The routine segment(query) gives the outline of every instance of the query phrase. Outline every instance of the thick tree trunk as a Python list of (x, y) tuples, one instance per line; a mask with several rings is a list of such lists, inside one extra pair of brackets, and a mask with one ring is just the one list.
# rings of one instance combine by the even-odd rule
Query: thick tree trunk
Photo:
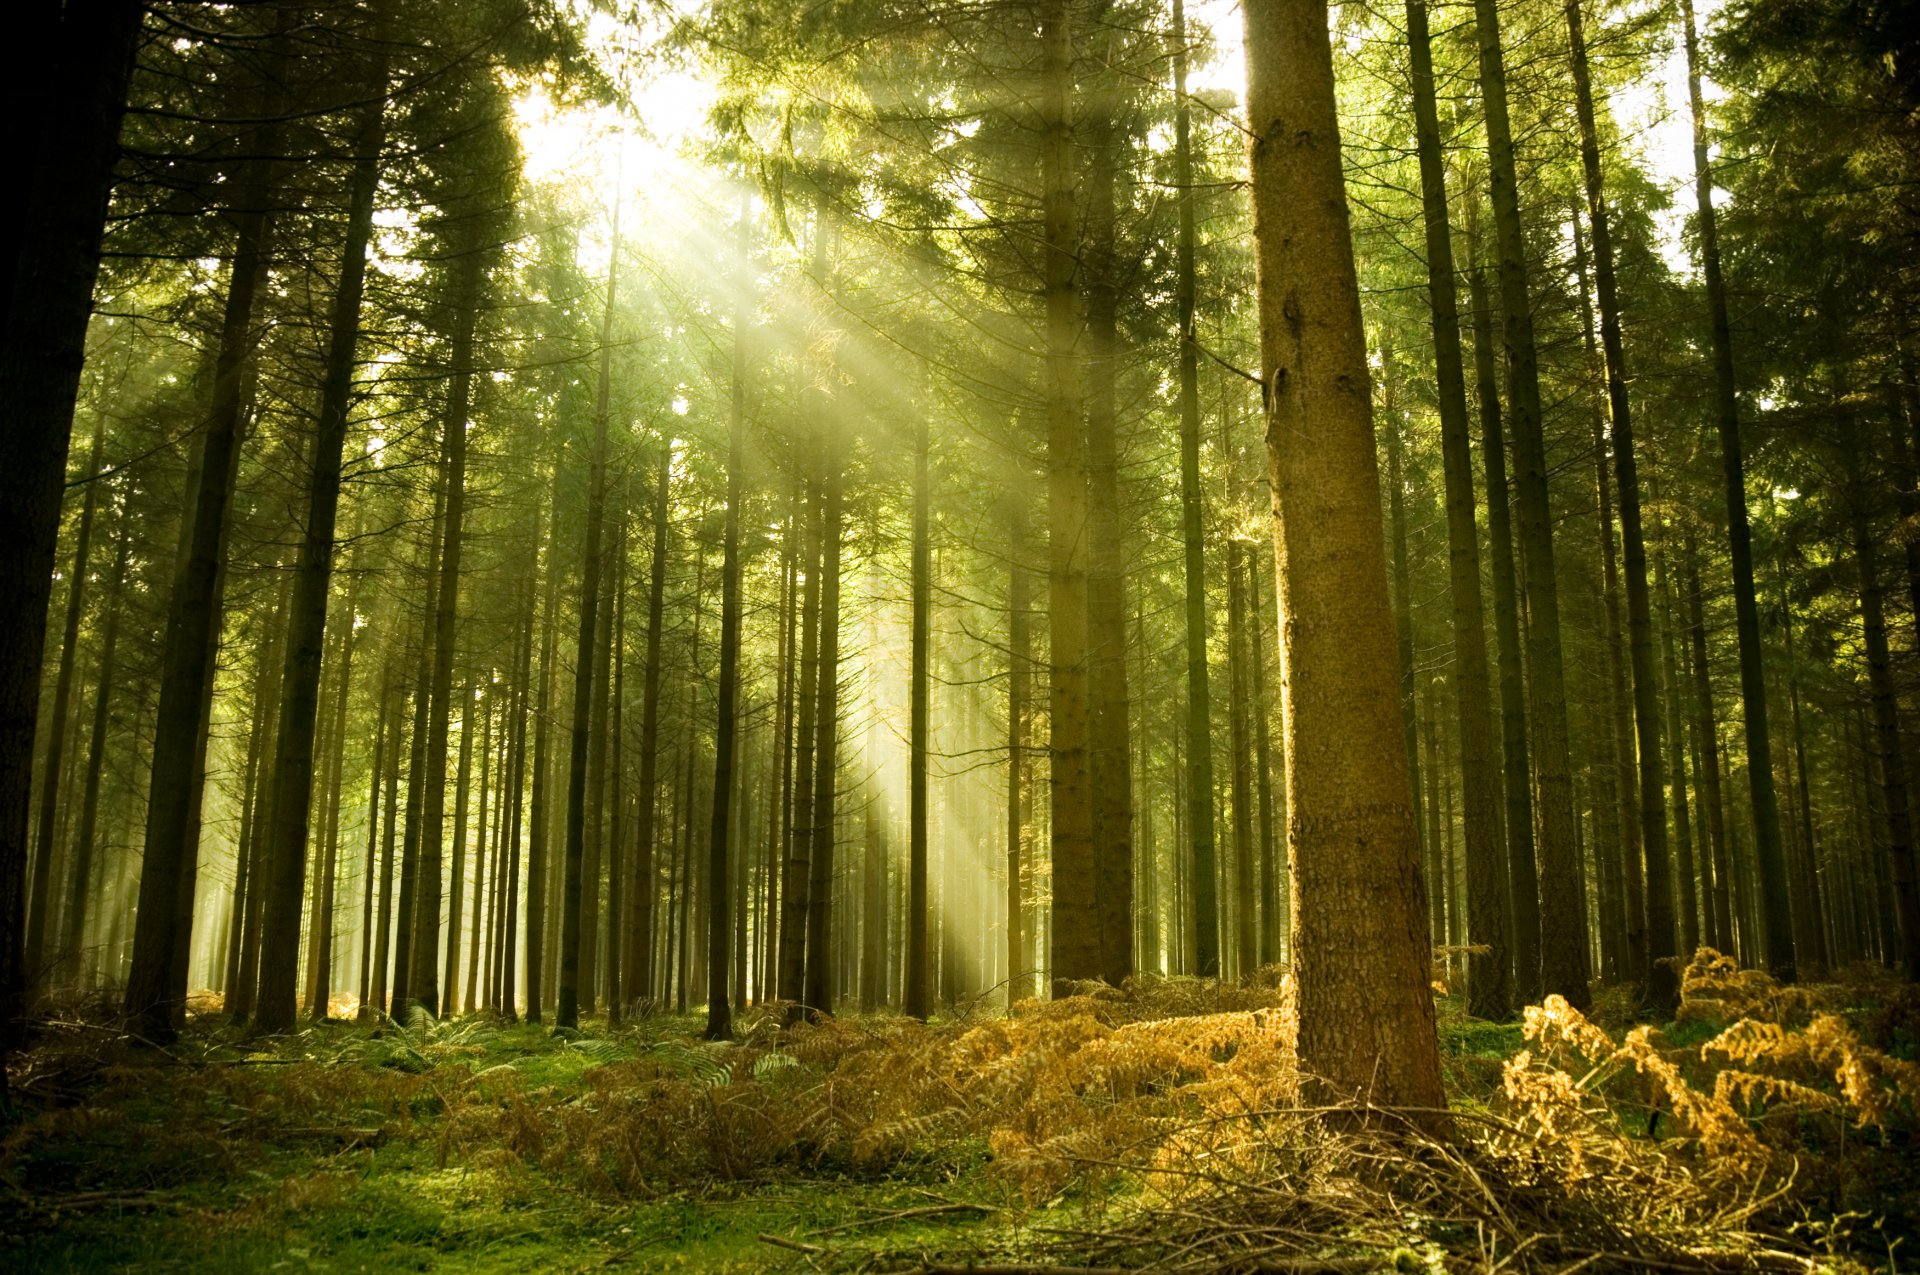
[[(41, 7), (38, 33), (52, 45), (34, 44), (34, 57), (50, 59), (51, 81), (61, 87), (57, 108), (43, 111), (28, 133), (24, 217), (11, 250), (4, 343), (0, 343), (0, 399), (8, 414), (0, 441), (0, 543), (8, 547), (0, 557), (0, 1095), (5, 1091), (4, 1058), (21, 1038), (26, 988), (23, 942), (30, 792), (47, 616), (70, 436), (128, 79), (146, 6), (138, 0), (72, 0), (60, 8)], [(150, 934), (146, 948), (158, 973), (129, 986), (128, 1010), (166, 1037), (172, 1029), (156, 1025), (169, 1008), (164, 985), (172, 934)], [(175, 718), (191, 723), (196, 715), (176, 703), (186, 687), (175, 687)], [(167, 911), (174, 895), (156, 891), (160, 911)], [(190, 752), (191, 740), (181, 731), (180, 752)]]
[(1412, 800), (1404, 771), (1365, 344), (1344, 194), (1326, 6), (1319, 0), (1250, 0), (1245, 4), (1251, 169), (1270, 471), (1273, 491), (1286, 693), (1284, 718), (1301, 1069), (1326, 1099), (1443, 1108), (1429, 971), (1430, 947)]

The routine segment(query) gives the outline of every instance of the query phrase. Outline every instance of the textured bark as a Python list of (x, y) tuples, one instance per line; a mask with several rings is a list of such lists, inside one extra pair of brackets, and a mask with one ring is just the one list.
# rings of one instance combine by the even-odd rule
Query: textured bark
[(1433, 1108), (1444, 1107), (1428, 970), (1430, 947), (1412, 800), (1402, 755), (1366, 354), (1343, 186), (1326, 6), (1319, 0), (1247, 0), (1246, 16), (1251, 173), (1263, 367), (1269, 391), (1267, 431), (1278, 562), (1294, 930), (1301, 1068), (1325, 1098)]
[(263, 909), (260, 975), (253, 1024), (259, 1033), (285, 1032), (294, 1026), (301, 901), (305, 883), (315, 726), (345, 442), (360, 326), (360, 313), (386, 120), (385, 67), (368, 80), (378, 94), (359, 120), (342, 262), (329, 317), (329, 342), (311, 459), (304, 525), (294, 572), (275, 746)]
[(1503, 1020), (1512, 1009), (1512, 954), (1508, 937), (1509, 885), (1500, 840), (1500, 795), (1492, 733), (1492, 712), (1480, 575), (1473, 471), (1452, 242), (1425, 0), (1408, 0), (1406, 9), (1437, 386), (1447, 529), (1451, 627), (1455, 662), (1455, 704), (1461, 749), (1462, 821), (1467, 873), (1467, 941), (1490, 951), (1469, 958), (1469, 1009), (1476, 1017)]
[(1535, 339), (1497, 0), (1475, 0), (1481, 92), (1490, 151), (1489, 171), (1498, 253), (1498, 273), (1504, 321), (1509, 419), (1515, 462), (1515, 500), (1528, 622), (1525, 632), (1530, 693), (1528, 701), (1536, 797), (1536, 857), (1540, 911), (1540, 991), (1563, 995), (1575, 1008), (1586, 1008), (1590, 998), (1585, 895), (1576, 842), (1559, 607)]
[(1719, 252), (1704, 108), (1700, 86), (1692, 0), (1682, 0), (1692, 120), (1696, 184), (1696, 225), (1709, 308), (1716, 424), (1721, 448), (1730, 568), (1733, 582), (1749, 781), (1769, 969), (1780, 979), (1791, 982), (1796, 973), (1788, 887), (1772, 762), (1767, 697), (1748, 516), (1744, 464), (1727, 302)]
[(833, 912), (838, 724), (840, 598), (842, 514), (840, 459), (829, 435), (822, 485), (822, 577), (819, 625), (818, 705), (815, 721), (817, 736), (813, 769), (813, 804), (806, 920), (806, 961), (802, 1002), (812, 1014), (832, 1014), (834, 1001)]

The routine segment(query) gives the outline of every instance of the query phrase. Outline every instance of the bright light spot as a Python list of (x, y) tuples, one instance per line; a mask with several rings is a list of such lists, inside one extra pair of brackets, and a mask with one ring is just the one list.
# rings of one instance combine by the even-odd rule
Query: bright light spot
[(690, 408), (690, 401), (683, 395), (676, 395), (670, 404), (671, 409), (676, 416), (686, 416)]
[(1801, 493), (1795, 488), (1776, 488), (1771, 492), (1774, 498), (1782, 500), (1795, 500), (1801, 498)]

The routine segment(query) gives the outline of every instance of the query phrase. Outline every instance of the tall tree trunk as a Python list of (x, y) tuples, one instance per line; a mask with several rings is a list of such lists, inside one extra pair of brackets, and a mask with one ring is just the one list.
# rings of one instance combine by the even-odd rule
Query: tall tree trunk
[[(821, 531), (821, 494), (818, 476), (808, 475), (806, 546), (803, 553), (805, 573), (801, 609), (801, 667), (795, 767), (788, 832), (788, 845), (781, 892), (782, 911), (779, 938), (778, 997), (788, 1004), (789, 1017), (798, 1017), (803, 1005), (813, 808), (814, 723), (817, 706)], [(817, 220), (815, 236), (823, 230)]]
[(1232, 759), (1230, 784), (1233, 866), (1234, 962), (1227, 974), (1244, 980), (1253, 974), (1258, 958), (1252, 798), (1252, 749), (1248, 725), (1248, 676), (1245, 652), (1248, 622), (1242, 562), (1246, 549), (1236, 538), (1227, 543), (1229, 736)]
[(1264, 381), (1270, 388), (1266, 424), (1278, 554), (1285, 700), (1284, 725), (1301, 1068), (1324, 1099), (1443, 1108), (1429, 971), (1430, 945), (1412, 800), (1401, 755), (1393, 642), (1365, 345), (1341, 168), (1326, 6), (1321, 0), (1247, 0), (1248, 123)]
[[(173, 1038), (172, 1018), (187, 989), (173, 986), (171, 954), (177, 945), (174, 904), (186, 892), (187, 862), (198, 851), (190, 845), (198, 730), (212, 696), (212, 657), (220, 636), (215, 614), (240, 437), (244, 424), (249, 365), (260, 338), (254, 309), (267, 277), (273, 224), (274, 153), (280, 149), (278, 129), (268, 126), (254, 140), (258, 155), (236, 171), (232, 209), (234, 244), (211, 402), (201, 435), (197, 481), (170, 596), (162, 657), (160, 700), (153, 728), (153, 755), (133, 949), (123, 1007), (140, 1035), (162, 1045)], [(270, 56), (258, 99), (266, 117), (279, 113), (278, 56)], [(9, 529), (5, 542), (18, 546), (32, 542)], [(20, 467), (9, 457), (5, 471), (18, 475)], [(4, 870), (0, 868), (0, 903), (5, 902)], [(10, 330), (6, 346), (9, 356), (17, 349)], [(12, 669), (16, 662), (8, 657), (0, 666)], [(0, 848), (9, 839), (0, 825)], [(132, 5), (134, 23), (141, 6)]]
[(631, 997), (650, 1000), (653, 986), (653, 907), (656, 888), (657, 800), (659, 747), (659, 713), (662, 633), (669, 530), (669, 502), (672, 453), (670, 440), (663, 438), (652, 504), (652, 552), (650, 561), (646, 652), (643, 677), (636, 855), (627, 901), (627, 946), (629, 966), (626, 981)]
[(1733, 581), (1750, 791), (1760, 871), (1760, 886), (1769, 968), (1780, 980), (1791, 981), (1796, 975), (1790, 905), (1772, 763), (1766, 687), (1746, 499), (1746, 484), (1726, 294), (1719, 253), (1704, 107), (1700, 87), (1697, 44), (1692, 1), (1682, 0), (1693, 133), (1697, 219), (1702, 271), (1708, 298), (1716, 423), (1721, 447), (1731, 572)]
[[(1405, 504), (1404, 447), (1393, 391), (1391, 343), (1382, 349), (1382, 374), (1385, 387), (1385, 423), (1386, 483), (1391, 556), (1392, 601), (1397, 659), (1400, 717), (1408, 780), (1416, 816), (1422, 807), (1423, 792), (1420, 762), (1420, 732), (1411, 605), (1411, 572)], [(1429, 930), (1437, 938), (1444, 935), (1444, 891), (1436, 838), (1415, 819), (1425, 877), (1428, 886)]]
[(1092, 788), (1093, 861), (1101, 977), (1116, 988), (1133, 972), (1133, 831), (1124, 557), (1122, 544), (1116, 427), (1115, 377), (1120, 358), (1118, 262), (1115, 246), (1116, 133), (1112, 36), (1103, 16), (1094, 44), (1097, 84), (1089, 126), (1090, 155), (1086, 306), (1087, 377), (1086, 424), (1088, 575), (1087, 646), (1089, 777)]
[(111, 697), (116, 678), (116, 661), (125, 584), (135, 522), (123, 517), (103, 605), (104, 619), (77, 831), (74, 838), (58, 963), (72, 987), (81, 985), (83, 928), (97, 840), (101, 785), (108, 743)]
[[(30, 792), (46, 624), (71, 430), (126, 90), (146, 6), (138, 0), (75, 0), (62, 6), (37, 6), (35, 56), (50, 58), (51, 81), (62, 86), (57, 109), (46, 110), (28, 134), (24, 217), (9, 258), (5, 342), (0, 344), (0, 403), (6, 403), (7, 426), (0, 430), (0, 512), (0, 608), (0, 1094), (5, 1093), (4, 1057), (21, 1039), (26, 987), (23, 941)], [(151, 977), (140, 981), (140, 1002), (130, 982), (127, 1008), (150, 1029), (167, 1010), (167, 991)], [(165, 977), (171, 934), (150, 935), (147, 947)], [(190, 723), (196, 715), (176, 708), (174, 716)], [(155, 892), (164, 911), (174, 895)], [(191, 742), (182, 731), (180, 749), (187, 753)]]
[(1698, 562), (1698, 546), (1690, 528), (1684, 539), (1690, 646), (1696, 705), (1695, 730), (1700, 759), (1701, 802), (1705, 808), (1712, 875), (1710, 943), (1723, 952), (1732, 952), (1735, 941), (1732, 919), (1730, 871), (1719, 761), (1718, 736), (1707, 651), (1703, 599)]
[[(1008, 623), (1008, 763), (1006, 827), (1008, 1005), (1033, 994), (1034, 989), (1025, 912), (1024, 875), (1031, 875), (1032, 867), (1027, 861), (1026, 790), (1031, 781), (1028, 753), (1032, 634), (1030, 580), (1024, 561), (1028, 538), (1025, 502), (1018, 494), (1010, 503)], [(925, 946), (924, 917), (925, 872), (923, 835), (921, 839), (917, 899), (920, 912), (913, 926), (918, 932), (920, 978), (924, 984)], [(921, 629), (921, 589), (915, 588), (915, 631)], [(924, 760), (924, 721), (916, 717), (915, 734)], [(924, 668), (917, 665), (916, 683), (924, 683)]]
[(329, 732), (326, 789), (326, 816), (323, 833), (324, 863), (314, 902), (315, 919), (310, 926), (307, 1008), (315, 1021), (325, 1022), (333, 988), (334, 931), (339, 844), (339, 822), (345, 755), (346, 730), (352, 682), (353, 659), (357, 643), (356, 614), (362, 581), (360, 540), (356, 540), (345, 607), (346, 625), (341, 633), (333, 720)]
[(1271, 715), (1267, 693), (1266, 670), (1268, 623), (1262, 604), (1259, 583), (1262, 570), (1262, 554), (1257, 546), (1249, 550), (1247, 580), (1250, 621), (1247, 631), (1251, 670), (1251, 712), (1258, 816), (1258, 843), (1261, 866), (1261, 927), (1260, 960), (1263, 965), (1281, 961), (1286, 947), (1280, 878), (1285, 869), (1285, 858), (1276, 841), (1271, 774)]
[(1907, 766), (1901, 735), (1897, 697), (1893, 678), (1876, 542), (1869, 519), (1866, 489), (1858, 452), (1849, 442), (1843, 442), (1851, 549), (1857, 573), (1873, 726), (1873, 751), (1877, 755), (1888, 837), (1886, 857), (1898, 940), (1888, 951), (1898, 953), (1907, 980), (1920, 982), (1920, 891), (1916, 890), (1912, 821)]
[(385, 753), (389, 743), (387, 726), (390, 717), (391, 665), (383, 665), (378, 696), (374, 703), (375, 721), (375, 740), (369, 770), (369, 788), (367, 810), (367, 836), (364, 866), (362, 918), (356, 1021), (369, 1022), (372, 1016), (373, 976), (376, 880), (381, 876), (378, 867), (379, 833), (382, 827), (379, 808), (382, 790)]
[(1530, 680), (1529, 713), (1536, 793), (1536, 857), (1540, 906), (1540, 986), (1544, 992), (1561, 994), (1577, 1009), (1589, 1005), (1589, 965), (1583, 882), (1577, 853), (1558, 596), (1535, 339), (1497, 0), (1475, 0), (1481, 90), (1490, 152), (1490, 173), (1504, 323), (1510, 421), (1516, 469), (1516, 504), (1528, 626), (1525, 632)]
[(550, 819), (548, 790), (551, 778), (550, 733), (555, 675), (556, 609), (560, 582), (557, 490), (562, 480), (562, 463), (556, 458), (554, 480), (557, 494), (549, 527), (546, 552), (538, 699), (534, 715), (534, 741), (528, 815), (527, 914), (525, 928), (525, 956), (527, 999), (526, 1022), (542, 1023), (543, 997), (546, 986), (545, 937), (550, 912), (547, 887), (550, 870), (547, 854)]
[[(1674, 912), (1667, 836), (1666, 767), (1635, 441), (1631, 416), (1609, 214), (1605, 199), (1580, 0), (1567, 0), (1566, 6), (1594, 262), (1594, 283), (1599, 306), (1621, 527), (1628, 616), (1628, 649), (1633, 672), (1633, 713), (1638, 754), (1640, 837), (1645, 867), (1629, 856), (1630, 896), (1637, 881), (1644, 881), (1645, 984), (1648, 1003), (1658, 1016), (1670, 1014), (1678, 1000)], [(1777, 812), (1773, 832), (1778, 851)], [(1629, 926), (1643, 923), (1634, 915)]]
[[(911, 615), (909, 692), (909, 836), (906, 959), (904, 1008), (907, 1015), (924, 1021), (929, 1014), (928, 779), (931, 616), (930, 494), (930, 427), (925, 406), (914, 415), (914, 460), (911, 555)], [(1017, 523), (1010, 555), (1018, 572), (1021, 527)]]
[(1055, 985), (1102, 977), (1088, 729), (1090, 711), (1087, 660), (1087, 560), (1088, 508), (1085, 437), (1082, 421), (1075, 280), (1078, 243), (1073, 217), (1072, 48), (1067, 0), (1044, 0), (1039, 12), (1044, 331), (1044, 394), (1046, 406), (1049, 525), (1050, 733), (1053, 861), (1051, 975)]
[(1675, 636), (1680, 614), (1670, 579), (1668, 561), (1670, 542), (1663, 533), (1660, 553), (1656, 558), (1656, 586), (1662, 600), (1660, 627), (1668, 738), (1672, 743), (1674, 766), (1672, 773), (1676, 870), (1679, 886), (1680, 955), (1689, 961), (1701, 942), (1699, 877), (1696, 862), (1692, 814), (1688, 793), (1687, 750), (1684, 746), (1685, 733)]
[(1206, 977), (1219, 974), (1216, 855), (1212, 802), (1211, 702), (1208, 677), (1204, 512), (1199, 460), (1200, 422), (1197, 380), (1194, 183), (1191, 158), (1190, 109), (1187, 87), (1188, 53), (1183, 0), (1174, 0), (1172, 37), (1176, 96), (1175, 178), (1178, 203), (1178, 221), (1176, 293), (1181, 464), (1186, 693), (1186, 821), (1191, 849), (1195, 919), (1195, 973)]
[(52, 970), (44, 942), (52, 921), (49, 915), (55, 849), (75, 665), (79, 644), (79, 629), (85, 606), (93, 527), (102, 490), (101, 469), (106, 413), (97, 416), (90, 448), (84, 497), (76, 537), (51, 709), (45, 731), (47, 742), (41, 768), (42, 779), (26, 915), (24, 969), (29, 992), (45, 987)]
[(584, 541), (582, 578), (575, 656), (574, 693), (568, 777), (560, 949), (560, 980), (555, 1019), (556, 1030), (578, 1030), (582, 1002), (581, 973), (584, 891), (592, 886), (583, 879), (587, 811), (586, 804), (602, 567), (602, 543), (605, 512), (612, 341), (620, 249), (619, 202), (615, 200), (605, 302), (602, 322)]
[(312, 455), (308, 503), (294, 575), (275, 749), (265, 884), (259, 987), (254, 1015), (254, 1030), (265, 1035), (294, 1027), (301, 903), (305, 881), (315, 722), (345, 442), (350, 408), (366, 267), (386, 121), (386, 72), (383, 64), (369, 80), (376, 93), (358, 125), (341, 270), (329, 319), (329, 343)]
[(1457, 294), (1426, 0), (1408, 0), (1406, 9), (1428, 275), (1429, 305), (1434, 343), (1447, 526), (1451, 622), (1455, 662), (1455, 696), (1461, 752), (1462, 816), (1467, 872), (1468, 943), (1487, 951), (1469, 957), (1469, 1009), (1475, 1016), (1496, 1021), (1506, 1018), (1512, 1009), (1511, 953), (1508, 934), (1509, 886), (1500, 841), (1500, 791), (1493, 748), (1490, 680), (1487, 666), (1472, 461)]
[(1499, 674), (1500, 715), (1507, 881), (1513, 925), (1513, 977), (1516, 1000), (1526, 1004), (1540, 999), (1540, 916), (1533, 816), (1532, 781), (1526, 737), (1527, 723), (1503, 421), (1493, 352), (1492, 305), (1477, 257), (1477, 198), (1468, 201), (1468, 234), (1476, 249), (1469, 280), (1474, 346), (1476, 393), (1482, 430), (1482, 451), (1487, 479), (1488, 534)]
[(803, 1003), (812, 1014), (833, 1013), (832, 902), (836, 832), (836, 804), (842, 516), (840, 457), (829, 436), (823, 479), (821, 596), (819, 626), (818, 706), (815, 722), (817, 737), (813, 769), (813, 809), (806, 919), (806, 962)]
[(418, 645), (408, 652), (413, 659), (411, 724), (407, 761), (407, 793), (401, 840), (396, 907), (392, 922), (394, 952), (389, 1005), (389, 1016), (402, 1025), (408, 1023), (413, 962), (416, 958), (437, 959), (432, 945), (416, 953), (414, 919), (423, 815), (428, 727), (432, 678), (433, 637), (439, 584), (437, 557), (441, 541), (445, 504), (444, 481), (436, 481), (434, 513), (420, 551), (424, 557), (419, 566), (425, 577), (424, 623), (418, 636)]
[[(733, 908), (728, 853), (732, 838), (741, 622), (740, 529), (746, 459), (747, 330), (749, 307), (743, 279), (734, 314), (727, 459), (727, 489), (722, 562), (722, 610), (716, 707), (714, 793), (708, 840), (708, 1016), (704, 1036), (710, 1040), (728, 1040), (732, 1033), (728, 930)], [(740, 200), (737, 252), (740, 271), (749, 269), (750, 200), (744, 189)]]

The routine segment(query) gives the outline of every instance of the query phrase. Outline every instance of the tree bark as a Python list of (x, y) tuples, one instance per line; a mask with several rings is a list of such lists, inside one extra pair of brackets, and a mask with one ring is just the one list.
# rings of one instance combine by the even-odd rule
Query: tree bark
[(1344, 191), (1326, 10), (1323, 0), (1250, 0), (1245, 4), (1254, 232), (1281, 613), (1284, 720), (1301, 1069), (1327, 1100), (1443, 1108), (1429, 976), (1430, 945), (1413, 806), (1403, 758), (1366, 354)]

